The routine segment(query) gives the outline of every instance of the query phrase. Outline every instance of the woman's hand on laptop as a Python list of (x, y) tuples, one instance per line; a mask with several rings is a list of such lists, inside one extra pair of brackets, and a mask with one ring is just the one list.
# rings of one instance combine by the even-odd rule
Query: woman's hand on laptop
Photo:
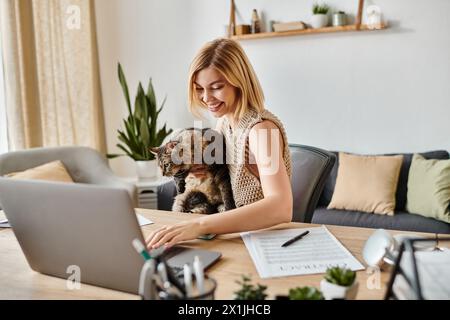
[(146, 240), (146, 244), (148, 249), (154, 249), (158, 248), (163, 245), (164, 245), (168, 248), (182, 241), (195, 239), (204, 234), (202, 226), (200, 219), (196, 219), (194, 220), (188, 221), (180, 223), (170, 226), (164, 226), (152, 232)]

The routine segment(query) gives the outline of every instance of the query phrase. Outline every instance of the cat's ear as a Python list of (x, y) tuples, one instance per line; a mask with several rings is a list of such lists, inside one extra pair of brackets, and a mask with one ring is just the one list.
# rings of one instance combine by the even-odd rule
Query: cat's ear
[(171, 142), (167, 143), (166, 147), (168, 150), (169, 151), (170, 151), (175, 148), (175, 146), (179, 143), (176, 141), (169, 141)]
[(158, 147), (153, 147), (148, 150), (154, 155), (158, 155), (158, 153), (160, 148)]

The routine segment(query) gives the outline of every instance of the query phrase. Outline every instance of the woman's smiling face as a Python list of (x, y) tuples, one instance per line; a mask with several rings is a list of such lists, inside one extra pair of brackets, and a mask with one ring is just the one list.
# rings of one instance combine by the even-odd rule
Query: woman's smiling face
[(227, 114), (231, 115), (234, 113), (236, 106), (236, 96), (237, 88), (231, 85), (219, 71), (213, 67), (209, 67), (199, 71), (196, 76), (194, 84), (196, 93), (199, 99), (203, 102), (214, 117), (218, 118)]

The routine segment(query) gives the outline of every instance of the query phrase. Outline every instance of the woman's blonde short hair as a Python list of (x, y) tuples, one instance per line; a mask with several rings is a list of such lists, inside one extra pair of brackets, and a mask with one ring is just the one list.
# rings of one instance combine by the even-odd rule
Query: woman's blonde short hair
[(213, 67), (221, 73), (229, 83), (237, 89), (237, 100), (236, 109), (234, 115), (236, 119), (241, 119), (250, 106), (254, 108), (259, 112), (264, 111), (264, 95), (260, 83), (248, 58), (241, 46), (235, 41), (230, 39), (220, 38), (205, 44), (200, 50), (193, 60), (190, 68), (189, 77), (188, 99), (190, 111), (194, 114), (199, 115), (198, 108), (207, 109), (206, 104), (198, 98), (195, 88), (195, 79), (198, 72), (209, 67)]

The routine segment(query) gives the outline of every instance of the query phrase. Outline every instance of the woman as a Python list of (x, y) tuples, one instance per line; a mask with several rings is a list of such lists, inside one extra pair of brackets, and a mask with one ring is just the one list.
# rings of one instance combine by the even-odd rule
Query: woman
[(264, 108), (264, 96), (258, 79), (245, 53), (238, 43), (229, 39), (218, 39), (206, 44), (195, 57), (191, 65), (189, 81), (189, 99), (191, 112), (198, 115), (197, 108), (207, 109), (214, 117), (218, 118), (216, 129), (224, 135), (228, 154), (232, 154), (232, 163), (227, 162), (229, 169), (234, 198), (237, 208), (223, 213), (205, 216), (186, 222), (160, 228), (151, 234), (147, 240), (147, 245), (151, 250), (164, 245), (169, 247), (181, 241), (194, 239), (205, 234), (219, 234), (248, 231), (265, 228), (281, 223), (290, 222), (292, 218), (292, 194), (290, 182), (291, 166), (287, 138), (282, 124), (274, 115)]

